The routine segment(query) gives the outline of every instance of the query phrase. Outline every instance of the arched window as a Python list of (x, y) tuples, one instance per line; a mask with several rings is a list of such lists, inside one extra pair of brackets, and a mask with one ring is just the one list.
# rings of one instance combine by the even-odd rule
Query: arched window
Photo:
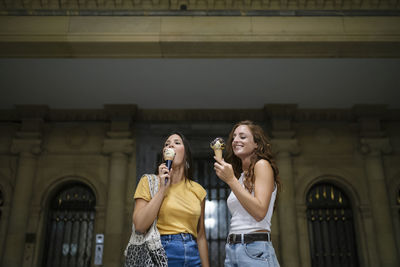
[(343, 191), (334, 185), (329, 183), (318, 183), (311, 188), (307, 195), (307, 214), (309, 233), (312, 267), (358, 266), (358, 260), (355, 240), (352, 208), (348, 198)]
[(88, 267), (91, 265), (92, 253), (93, 233), (96, 199), (91, 189), (86, 185), (79, 183), (65, 185), (52, 199), (50, 203), (50, 209), (48, 214), (47, 223), (46, 239), (43, 262), (42, 266), (78, 267)]

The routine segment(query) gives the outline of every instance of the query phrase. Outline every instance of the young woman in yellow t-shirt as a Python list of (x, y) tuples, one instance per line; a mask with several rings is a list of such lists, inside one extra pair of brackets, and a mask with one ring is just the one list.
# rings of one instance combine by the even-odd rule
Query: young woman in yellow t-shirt
[(209, 266), (208, 253), (208, 248), (205, 231), (204, 220), (205, 200), (206, 192), (202, 186), (192, 180), (192, 161), (189, 143), (181, 133), (175, 132), (169, 136), (165, 142), (163, 149), (168, 148), (174, 149), (175, 155), (170, 172), (164, 163), (160, 164), (158, 168), (158, 177), (160, 181), (159, 191), (151, 198), (148, 182), (146, 176), (142, 177), (137, 187), (134, 197), (136, 202), (133, 214), (133, 220), (135, 225), (135, 229), (140, 232), (146, 232), (157, 216), (157, 227), (161, 236), (161, 241), (166, 253), (168, 260), (168, 266)]

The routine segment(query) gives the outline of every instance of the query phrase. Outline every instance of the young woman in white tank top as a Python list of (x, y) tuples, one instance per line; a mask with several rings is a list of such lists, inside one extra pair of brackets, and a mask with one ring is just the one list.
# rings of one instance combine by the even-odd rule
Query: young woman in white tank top
[(280, 267), (271, 241), (271, 218), (273, 213), (275, 201), (280, 190), (280, 182), (278, 169), (272, 156), (269, 140), (261, 127), (250, 121), (242, 121), (234, 126), (227, 142), (227, 149), (226, 160), (216, 160), (214, 166), (217, 176), (227, 184), (231, 190), (227, 203), (232, 216), (229, 234), (227, 240), (225, 266), (276, 267)]

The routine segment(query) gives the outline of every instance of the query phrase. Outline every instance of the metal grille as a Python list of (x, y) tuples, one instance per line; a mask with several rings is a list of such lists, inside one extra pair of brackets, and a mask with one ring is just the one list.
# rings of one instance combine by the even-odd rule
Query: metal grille
[(50, 204), (50, 209), (47, 222), (46, 247), (44, 257), (43, 266), (51, 267), (55, 266), (64, 267), (89, 267), (91, 264), (93, 232), (96, 200), (94, 195), (90, 188), (83, 184), (70, 184), (61, 189), (52, 200)]
[(229, 225), (230, 215), (226, 204), (226, 200), (230, 191), (228, 186), (216, 176), (213, 167), (214, 162), (209, 158), (194, 158), (194, 178), (207, 190), (207, 197), (205, 209), (205, 224), (209, 250), (209, 255), (211, 266), (220, 267), (224, 266), (226, 238), (229, 230)]
[(308, 193), (307, 198), (307, 214), (309, 231), (312, 266), (313, 267), (359, 266), (358, 261), (354, 232), (353, 215), (350, 202), (346, 195), (337, 186), (327, 183), (320, 183), (313, 186)]

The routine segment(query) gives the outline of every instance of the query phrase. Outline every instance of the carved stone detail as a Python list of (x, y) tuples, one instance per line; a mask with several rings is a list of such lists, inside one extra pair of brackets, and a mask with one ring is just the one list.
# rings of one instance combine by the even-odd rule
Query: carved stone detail
[(271, 140), (272, 146), (272, 151), (278, 155), (284, 152), (288, 153), (292, 155), (297, 155), (301, 152), (300, 147), (298, 144), (298, 143), (297, 139), (273, 139)]
[(40, 154), (42, 150), (41, 146), (41, 142), (43, 142), (39, 139), (13, 139), (12, 142), (11, 149), (11, 153), (16, 154), (22, 153), (26, 153), (35, 154), (35, 155)]
[(76, 126), (66, 130), (65, 135), (65, 141), (68, 146), (73, 149), (76, 149), (81, 147), (86, 143), (87, 143), (89, 137), (89, 133), (87, 129), (83, 127), (79, 126)]
[(102, 151), (106, 154), (115, 153), (123, 153), (128, 155), (132, 153), (133, 151), (133, 140), (131, 139), (105, 139), (104, 142)]
[(335, 137), (334, 133), (329, 129), (327, 128), (320, 128), (316, 130), (314, 134), (315, 139), (319, 144), (324, 145), (330, 144), (334, 141)]
[(361, 142), (360, 150), (363, 154), (375, 156), (383, 154), (387, 154), (391, 152), (392, 151), (392, 147), (391, 146), (388, 138), (363, 138), (360, 140), (360, 144)]

